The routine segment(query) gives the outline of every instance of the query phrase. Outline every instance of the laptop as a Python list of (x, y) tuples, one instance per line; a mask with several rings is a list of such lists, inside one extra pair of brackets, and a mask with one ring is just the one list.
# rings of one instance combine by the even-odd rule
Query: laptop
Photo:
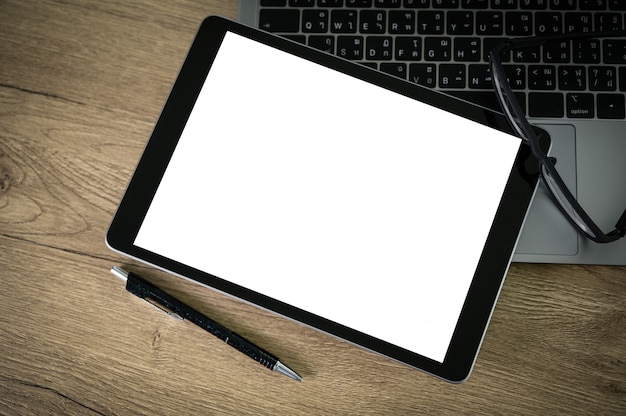
[[(622, 30), (626, 29), (626, 3), (622, 0), (239, 0), (239, 21), (406, 80), (450, 94), (480, 106), (500, 110), (487, 69), (489, 51), (504, 38), (579, 32)], [(584, 40), (567, 41), (510, 54), (504, 65), (530, 122), (549, 132), (552, 142), (550, 153), (557, 161), (556, 167), (571, 191), (593, 220), (606, 232), (612, 230), (626, 207), (626, 38), (617, 38), (611, 42)], [(513, 261), (521, 262), (626, 265), (626, 238), (609, 244), (597, 244), (579, 234), (554, 204), (541, 183), (519, 239)]]

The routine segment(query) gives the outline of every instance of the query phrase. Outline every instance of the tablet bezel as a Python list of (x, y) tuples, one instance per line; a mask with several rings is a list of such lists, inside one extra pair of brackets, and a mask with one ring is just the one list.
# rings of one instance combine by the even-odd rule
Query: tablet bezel
[[(113, 250), (266, 309), (452, 382), (464, 381), (470, 374), (511, 259), (518, 236), (535, 189), (537, 175), (528, 146), (520, 146), (515, 166), (512, 171), (465, 301), (444, 361), (441, 363), (284, 303), (138, 247), (133, 243), (191, 112), (222, 41), (227, 31), (232, 32), (325, 66), (505, 132), (513, 134), (505, 118), (498, 113), (387, 75), (259, 30), (217, 16), (211, 16), (204, 20), (191, 47), (110, 226), (106, 238), (107, 245)], [(463, 232), (463, 224), (455, 224), (451, 218), (451, 230), (442, 230), (454, 238), (455, 233)]]

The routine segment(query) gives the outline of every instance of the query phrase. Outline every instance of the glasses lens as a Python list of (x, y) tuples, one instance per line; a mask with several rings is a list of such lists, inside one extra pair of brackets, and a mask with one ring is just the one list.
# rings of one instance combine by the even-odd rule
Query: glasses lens
[(595, 233), (591, 230), (587, 224), (578, 213), (575, 207), (571, 204), (559, 185), (550, 173), (546, 166), (542, 164), (541, 168), (542, 170), (542, 175), (545, 184), (560, 206), (569, 218), (578, 228), (591, 237), (596, 237)]

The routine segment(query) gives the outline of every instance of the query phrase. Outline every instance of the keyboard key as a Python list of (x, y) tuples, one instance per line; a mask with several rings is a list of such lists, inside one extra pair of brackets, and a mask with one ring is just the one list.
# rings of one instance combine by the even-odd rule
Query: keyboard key
[(586, 80), (586, 68), (583, 66), (566, 66), (558, 66), (558, 86), (560, 90), (578, 91), (585, 90), (587, 85)]
[(517, 0), (491, 0), (491, 4), (492, 8), (499, 9), (513, 9), (517, 8)]
[(326, 10), (304, 10), (302, 14), (302, 32), (307, 33), (326, 33), (328, 28), (329, 12)]
[[(483, 38), (483, 61), (488, 62), (489, 60), (489, 54), (496, 46), (502, 42), (502, 38)], [(500, 58), (501, 62), (510, 62), (511, 52), (500, 52)]]
[(589, 89), (593, 91), (615, 91), (617, 87), (617, 79), (616, 68), (611, 66), (592, 66), (588, 68), (589, 84)]
[(506, 34), (510, 36), (528, 36), (532, 35), (533, 27), (533, 21), (531, 12), (507, 12), (505, 16), (505, 22)]
[(626, 91), (626, 67), (620, 67), (619, 70), (619, 90), (622, 91)]
[(417, 61), (421, 60), (422, 56), (422, 39), (418, 37), (396, 37), (395, 42), (395, 59), (401, 61)]
[(414, 64), (409, 64), (409, 81), (413, 82), (420, 85), (432, 88), (436, 86), (437, 77), (436, 68), (435, 64), (429, 64), (418, 63)]
[(315, 0), (289, 0), (289, 5), (292, 7), (313, 7), (315, 4)]
[(372, 7), (372, 0), (346, 0), (346, 5), (349, 7), (363, 8), (367, 8)]
[(503, 35), (504, 20), (504, 16), (502, 12), (490, 12), (477, 12), (476, 17), (476, 22), (477, 34), (482, 35)]
[(563, 13), (545, 12), (537, 12), (535, 15), (535, 35), (551, 35), (558, 34), (562, 33), (563, 29)]
[(626, 11), (626, 2), (623, 0), (609, 0), (609, 10), (624, 11)]
[(568, 93), (566, 96), (566, 116), (572, 118), (594, 118), (594, 98), (593, 94), (585, 93)]
[(620, 13), (597, 13), (594, 15), (595, 31), (618, 31), (623, 29), (622, 21), (622, 17)]
[(343, 7), (344, 0), (317, 0), (317, 6), (323, 8), (334, 8)]
[(371, 36), (366, 38), (366, 60), (392, 60), (392, 38), (387, 36)]
[(404, 0), (403, 4), (405, 8), (428, 8), (430, 5), (430, 0)]
[(364, 38), (361, 36), (339, 36), (337, 40), (337, 53), (340, 57), (351, 60), (360, 60), (364, 59), (363, 49), (364, 47)]
[(308, 45), (312, 47), (323, 51), (328, 53), (335, 54), (335, 38), (332, 36), (321, 36), (313, 35), (308, 37)]
[(606, 8), (606, 0), (579, 0), (580, 2), (580, 8), (583, 10), (605, 10)]
[(438, 11), (418, 11), (417, 23), (418, 33), (423, 34), (444, 34), (444, 12)]
[(612, 119), (622, 119), (626, 117), (625, 105), (624, 98), (624, 94), (597, 94), (597, 112), (599, 118)]
[(389, 32), (395, 34), (412, 34), (416, 32), (416, 17), (415, 12), (411, 11), (390, 11), (389, 16)]
[(558, 92), (550, 93), (531, 92), (529, 95), (529, 101), (528, 105), (530, 117), (543, 117), (560, 118), (564, 116), (564, 103), (563, 94)]
[(562, 41), (554, 42), (548, 42), (543, 45), (543, 58), (546, 63), (569, 63), (571, 60), (570, 42), (566, 40)]
[(464, 11), (451, 11), (447, 13), (447, 34), (452, 35), (469, 35), (473, 34), (474, 30), (473, 22), (474, 16), (472, 12)]
[(399, 8), (402, 4), (402, 0), (376, 0), (374, 1), (375, 7), (382, 8)]
[(534, 90), (556, 90), (556, 69), (554, 66), (544, 65), (530, 65), (528, 68), (528, 88)]
[(626, 64), (626, 40), (620, 39), (604, 39), (603, 42), (603, 47), (604, 59), (605, 63), (610, 64)]
[(600, 63), (600, 41), (597, 39), (581, 39), (572, 41), (573, 62), (578, 63)]
[(480, 61), (481, 55), (481, 43), (479, 38), (457, 37), (459, 38), (454, 39), (454, 54), (453, 56), (456, 61), (463, 62), (476, 62)]
[(439, 67), (439, 87), (444, 88), (463, 89), (466, 85), (466, 69), (465, 65), (461, 64), (441, 64)]
[(432, 0), (432, 6), (436, 8), (458, 8), (460, 0)]
[(446, 37), (426, 37), (424, 41), (424, 59), (428, 61), (451, 61), (451, 46), (452, 42), (450, 38)]
[(463, 0), (461, 1), (462, 5), (462, 8), (471, 9), (485, 9), (487, 8), (489, 4), (489, 0)]
[(506, 74), (509, 84), (513, 90), (526, 88), (526, 70), (525, 66), (521, 65), (504, 65), (503, 68)]
[(386, 12), (377, 10), (365, 10), (360, 12), (360, 21), (359, 25), (361, 33), (380, 34), (385, 33), (386, 27)]
[(540, 62), (541, 56), (541, 46), (531, 46), (533, 47), (528, 47), (514, 50), (512, 51), (513, 61), (518, 62), (535, 63)]
[(576, 8), (576, 0), (550, 0), (549, 5), (550, 9), (555, 10), (575, 10)]
[(470, 64), (468, 70), (468, 87), (471, 89), (484, 89), (493, 90), (492, 78), (487, 64)]
[(407, 79), (408, 74), (407, 73), (407, 69), (406, 64), (398, 63), (380, 63), (380, 71), (384, 72), (391, 75), (404, 79)]
[(279, 9), (264, 9), (260, 11), (259, 20), (259, 27), (264, 30), (272, 32), (280, 32), (285, 33), (298, 32), (300, 27), (299, 18), (300, 20), (300, 10), (288, 9), (283, 10)]
[(591, 13), (569, 12), (564, 13), (565, 19), (565, 33), (579, 33), (592, 32), (593, 28), (592, 26), (593, 22), (592, 18)]
[(357, 29), (357, 12), (353, 10), (333, 10), (331, 12), (330, 31), (333, 33), (356, 33)]
[(520, 9), (537, 10), (545, 10), (547, 7), (548, 0), (520, 0)]

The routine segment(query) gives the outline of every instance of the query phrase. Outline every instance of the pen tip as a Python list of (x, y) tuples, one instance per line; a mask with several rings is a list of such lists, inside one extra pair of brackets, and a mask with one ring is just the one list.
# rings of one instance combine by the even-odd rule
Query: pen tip
[(285, 375), (293, 379), (298, 381), (302, 381), (302, 379), (297, 373), (286, 366), (279, 361), (277, 361), (273, 368), (273, 370)]

